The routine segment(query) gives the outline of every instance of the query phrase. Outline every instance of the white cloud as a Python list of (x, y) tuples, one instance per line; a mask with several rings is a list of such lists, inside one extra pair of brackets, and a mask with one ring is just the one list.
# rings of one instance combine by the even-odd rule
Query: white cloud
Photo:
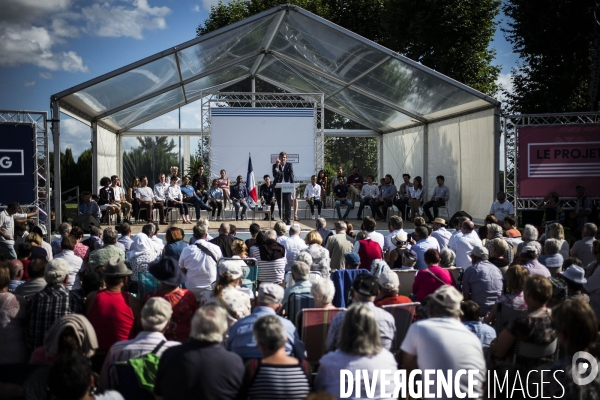
[(79, 37), (79, 29), (75, 26), (70, 24), (66, 21), (62, 19), (54, 19), (52, 22), (52, 29), (54, 34), (58, 37)]
[(200, 12), (200, 6), (198, 5), (193, 5), (191, 8), (192, 11), (195, 12)]
[(39, 76), (43, 78), (44, 79), (52, 79), (53, 77), (53, 75), (51, 73), (47, 72), (40, 72)]
[(35, 86), (36, 82), (34, 81), (30, 81), (32, 82), (25, 82), (24, 85), (26, 87), (31, 87)]
[(74, 119), (68, 118), (70, 119), (61, 120), (60, 128), (61, 132), (61, 151), (65, 151), (66, 148), (71, 148), (74, 158), (77, 159), (83, 151), (91, 147), (90, 141), (91, 139), (91, 132), (90, 127)]
[(87, 24), (86, 31), (91, 34), (106, 37), (119, 37), (124, 36), (139, 39), (143, 39), (143, 30), (147, 30), (166, 29), (166, 24), (165, 17), (172, 12), (168, 7), (151, 7), (146, 0), (135, 0), (133, 4), (134, 8), (127, 7), (123, 5), (113, 6), (108, 3), (96, 3), (89, 7), (82, 8), (82, 13)]
[[(514, 89), (512, 79), (513, 73), (500, 73), (496, 81), (497, 84), (505, 91), (512, 94)], [(506, 95), (503, 91), (499, 91), (496, 96), (497, 100), (498, 100), (504, 103), (506, 102)]]

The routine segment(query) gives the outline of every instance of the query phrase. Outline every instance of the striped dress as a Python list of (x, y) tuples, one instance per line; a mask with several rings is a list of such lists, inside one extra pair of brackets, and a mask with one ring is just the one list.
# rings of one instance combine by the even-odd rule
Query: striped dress
[(284, 280), (285, 271), (285, 267), (287, 262), (287, 258), (285, 257), (272, 261), (261, 261), (260, 252), (257, 246), (253, 246), (250, 250), (250, 257), (256, 258), (258, 262), (258, 281), (262, 283), (264, 282), (279, 283)]
[(299, 399), (303, 399), (311, 392), (311, 386), (307, 374), (303, 368), (303, 364), (291, 365), (283, 365), (263, 364), (258, 359), (256, 370), (248, 388), (248, 395), (250, 399), (259, 399), (263, 400), (274, 399), (284, 399), (288, 400)]

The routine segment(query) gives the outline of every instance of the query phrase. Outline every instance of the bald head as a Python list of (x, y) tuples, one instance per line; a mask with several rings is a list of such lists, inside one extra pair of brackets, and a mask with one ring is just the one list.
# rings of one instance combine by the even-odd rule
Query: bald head
[(471, 220), (467, 220), (462, 223), (462, 229), (463, 233), (469, 233), (473, 231), (475, 226), (473, 222)]
[(22, 278), (24, 273), (23, 269), (23, 265), (21, 261), (17, 259), (13, 259), (15, 260), (11, 260), (8, 264), (10, 272), (10, 279), (13, 280), (22, 280)]
[(227, 223), (222, 223), (219, 228), (219, 234), (229, 234), (230, 232), (230, 225)]

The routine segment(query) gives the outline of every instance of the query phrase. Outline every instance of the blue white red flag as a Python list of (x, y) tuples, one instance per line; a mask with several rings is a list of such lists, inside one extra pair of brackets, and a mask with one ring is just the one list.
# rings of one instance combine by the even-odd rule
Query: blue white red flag
[(249, 194), (249, 196), (256, 204), (258, 200), (256, 184), (252, 165), (251, 156), (249, 156), (248, 169), (246, 182), (246, 186)]

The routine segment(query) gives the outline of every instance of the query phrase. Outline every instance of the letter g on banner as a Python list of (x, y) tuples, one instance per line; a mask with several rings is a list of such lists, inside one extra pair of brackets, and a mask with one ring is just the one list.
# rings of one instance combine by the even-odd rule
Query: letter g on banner
[(9, 157), (5, 157), (7, 156), (0, 158), (0, 167), (5, 168), (9, 168), (12, 166), (12, 162)]
[[(590, 383), (595, 380), (598, 374), (598, 364), (594, 356), (589, 353), (582, 351), (575, 353), (572, 359), (572, 375), (573, 379), (576, 384), (581, 386), (586, 385)], [(589, 375), (585, 376), (588, 372), (589, 370)], [(581, 359), (586, 361), (580, 361)]]

